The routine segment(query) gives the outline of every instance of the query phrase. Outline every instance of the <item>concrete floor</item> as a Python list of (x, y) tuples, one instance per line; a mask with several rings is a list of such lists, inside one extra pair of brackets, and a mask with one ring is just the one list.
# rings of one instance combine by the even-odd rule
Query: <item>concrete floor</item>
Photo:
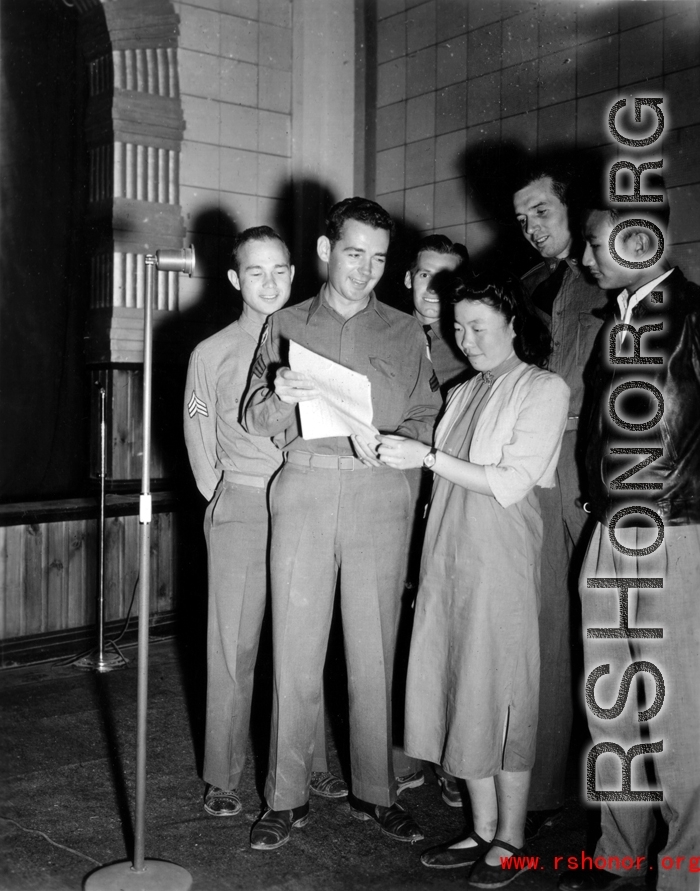
[[(426, 785), (401, 796), (426, 833), (426, 840), (414, 846), (393, 842), (381, 834), (376, 825), (352, 820), (347, 805), (312, 799), (312, 817), (307, 827), (294, 832), (291, 841), (277, 852), (254, 852), (248, 846), (249, 831), (259, 812), (266, 757), (266, 706), (257, 702), (250, 756), (240, 791), (245, 813), (235, 818), (217, 819), (206, 816), (202, 808), (203, 786), (200, 779), (204, 692), (202, 657), (170, 640), (150, 644), (146, 858), (175, 861), (192, 873), (194, 891), (219, 891), (225, 889), (302, 890), (464, 888), (465, 870), (428, 870), (419, 863), (420, 851), (461, 831), (466, 815), (443, 805), (433, 771), (426, 770)], [(7, 670), (0, 674), (4, 797), (0, 812), (0, 836), (5, 855), (0, 871), (1, 891), (73, 891), (96, 866), (130, 858), (132, 851), (136, 705), (136, 650), (125, 650), (132, 663), (128, 669), (100, 676), (65, 666), (46, 664)], [(573, 788), (562, 823), (532, 847), (541, 860), (540, 870), (523, 874), (510, 887), (517, 889), (555, 889), (557, 875), (553, 867), (554, 855), (579, 854), (594, 828), (596, 813), (583, 809)], [(347, 729), (343, 721), (342, 695), (327, 692), (333, 732), (332, 763), (339, 770), (344, 762), (342, 741)], [(269, 678), (261, 677), (259, 688), (269, 686)]]

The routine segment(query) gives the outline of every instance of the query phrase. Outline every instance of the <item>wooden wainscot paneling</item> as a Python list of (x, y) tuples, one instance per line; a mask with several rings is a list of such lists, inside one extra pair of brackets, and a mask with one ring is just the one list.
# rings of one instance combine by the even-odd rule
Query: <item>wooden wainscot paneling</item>
[[(125, 490), (134, 492), (140, 488), (142, 469), (143, 441), (143, 373), (141, 367), (120, 367), (108, 369), (97, 369), (95, 375), (96, 383), (105, 388), (106, 394), (105, 404), (107, 437), (106, 448), (106, 478), (108, 488)], [(154, 488), (172, 471), (173, 457), (168, 451), (172, 452), (172, 445), (167, 433), (160, 428), (164, 412), (157, 412), (164, 388), (155, 388), (151, 446), (151, 475)], [(94, 424), (91, 431), (91, 475), (97, 480), (100, 466), (99, 445), (99, 428)], [(93, 418), (98, 416), (99, 389), (95, 387), (92, 394), (93, 406)], [(178, 404), (174, 409), (172, 403), (168, 403), (168, 411), (179, 418), (179, 391)], [(165, 396), (172, 400), (174, 394), (166, 392)]]
[[(97, 507), (94, 499), (71, 499), (63, 501), (0, 506), (0, 652), (4, 652), (4, 643), (43, 636), (47, 637), (95, 625), (98, 584), (98, 530)], [(114, 622), (127, 617), (139, 576), (139, 544), (138, 497), (111, 494), (107, 499), (105, 530), (105, 622)], [(173, 537), (176, 533), (173, 497), (162, 491), (153, 495), (154, 513), (151, 528), (151, 591), (150, 612), (153, 617), (168, 616), (175, 610), (176, 582)], [(138, 593), (131, 609), (131, 616), (138, 615)]]

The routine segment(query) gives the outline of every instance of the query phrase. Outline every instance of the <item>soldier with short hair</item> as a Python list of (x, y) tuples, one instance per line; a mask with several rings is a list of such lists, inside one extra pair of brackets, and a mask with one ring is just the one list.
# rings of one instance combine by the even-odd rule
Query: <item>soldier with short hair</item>
[[(240, 318), (196, 347), (189, 361), (185, 396), (184, 431), (190, 463), (199, 490), (209, 503), (203, 522), (208, 554), (209, 596), (207, 650), (207, 704), (203, 777), (206, 784), (204, 808), (210, 816), (234, 816), (243, 809), (237, 789), (243, 770), (248, 741), (255, 666), (268, 591), (269, 483), (281, 465), (281, 453), (269, 437), (250, 434), (240, 424), (241, 406), (254, 354), (269, 315), (289, 301), (294, 270), (286, 244), (270, 227), (262, 226), (244, 230), (234, 241), (228, 280), (241, 294), (243, 305)], [(344, 798), (348, 792), (344, 782), (327, 771), (323, 708), (318, 718), (311, 790), (327, 798)]]

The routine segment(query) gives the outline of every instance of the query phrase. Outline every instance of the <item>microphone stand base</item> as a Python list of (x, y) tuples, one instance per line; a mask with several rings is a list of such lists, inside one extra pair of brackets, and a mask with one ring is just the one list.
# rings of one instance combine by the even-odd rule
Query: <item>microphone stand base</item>
[(117, 644), (112, 641), (106, 641), (106, 647), (111, 648), (111, 652), (105, 649), (100, 656), (99, 648), (94, 649), (85, 655), (77, 657), (71, 664), (74, 667), (83, 670), (91, 670), (100, 673), (105, 673), (127, 667), (129, 661), (122, 653)]
[(136, 871), (131, 862), (122, 862), (99, 868), (88, 876), (84, 884), (85, 891), (190, 891), (193, 879), (187, 870), (170, 862), (155, 860), (145, 860), (143, 871)]

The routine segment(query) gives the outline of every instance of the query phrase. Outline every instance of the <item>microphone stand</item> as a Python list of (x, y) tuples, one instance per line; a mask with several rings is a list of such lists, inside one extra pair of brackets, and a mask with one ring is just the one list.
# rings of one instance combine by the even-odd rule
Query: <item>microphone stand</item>
[(154, 255), (146, 255), (146, 287), (144, 325), (143, 426), (142, 488), (139, 505), (139, 518), (141, 523), (137, 690), (137, 748), (134, 858), (131, 864), (125, 861), (99, 868), (86, 879), (84, 891), (189, 891), (193, 879), (187, 870), (167, 861), (145, 859), (146, 748), (147, 740), (148, 634), (150, 599), (150, 553), (152, 506), (150, 488), (151, 412), (152, 370), (152, 319), (156, 269), (192, 274), (195, 265), (194, 248), (180, 250), (160, 250)]

